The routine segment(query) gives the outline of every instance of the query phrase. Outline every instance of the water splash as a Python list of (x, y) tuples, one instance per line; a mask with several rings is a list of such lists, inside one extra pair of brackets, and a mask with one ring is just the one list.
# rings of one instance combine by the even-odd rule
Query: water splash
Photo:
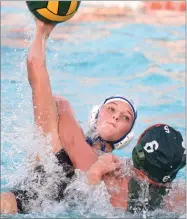
[[(52, 67), (50, 73), (54, 74), (54, 69), (58, 70), (54, 80), (54, 90), (58, 92), (63, 92), (76, 106), (77, 113), (81, 122), (87, 119), (84, 116), (87, 112), (89, 104), (97, 104), (98, 100), (103, 100), (110, 92), (112, 96), (114, 93), (126, 93), (136, 99), (136, 94), (141, 93), (138, 96), (139, 116), (139, 126), (136, 133), (137, 136), (147, 125), (158, 121), (158, 117), (162, 119), (158, 113), (165, 109), (164, 115), (176, 111), (176, 120), (172, 113), (167, 120), (185, 131), (183, 122), (184, 118), (184, 114), (178, 109), (183, 109), (185, 101), (181, 100), (184, 93), (181, 86), (184, 86), (184, 65), (178, 65), (174, 59), (183, 63), (183, 43), (177, 50), (178, 40), (173, 41), (173, 47), (169, 41), (176, 38), (164, 33), (163, 27), (160, 34), (160, 28), (141, 25), (141, 30), (139, 25), (132, 24), (115, 30), (111, 30), (113, 24), (109, 22), (110, 28), (107, 38), (100, 33), (106, 31), (106, 27), (100, 23), (98, 25), (89, 23), (89, 29), (86, 24), (79, 27), (79, 34), (67, 36), (68, 44), (64, 41), (59, 43), (63, 46), (63, 51), (56, 40), (49, 42), (50, 48), (48, 51), (50, 58), (48, 62)], [(68, 197), (60, 203), (51, 202), (51, 193), (54, 193), (53, 182), (58, 182), (61, 178), (64, 180), (63, 175), (58, 174), (50, 175), (57, 168), (54, 156), (51, 152), (50, 145), (50, 135), (48, 139), (43, 139), (42, 136), (35, 132), (35, 127), (32, 125), (33, 121), (31, 94), (27, 79), (25, 60), (27, 52), (27, 48), (14, 50), (8, 47), (2, 50), (6, 53), (2, 58), (3, 65), (2, 86), (2, 110), (1, 114), (2, 124), (2, 177), (3, 189), (11, 188), (31, 174), (32, 167), (36, 165), (35, 157), (38, 153), (41, 158), (41, 162), (46, 169), (48, 177), (45, 185), (42, 191), (38, 184), (35, 186), (30, 183), (31, 187), (39, 192), (39, 197), (38, 202), (33, 202), (32, 214), (10, 216), (13, 218), (30, 218), (57, 217), (61, 218), (87, 216), (87, 217), (124, 218), (140, 218), (140, 216), (128, 214), (122, 210), (118, 209), (113, 209), (109, 203), (109, 197), (106, 192), (106, 188), (103, 183), (96, 187), (88, 187), (86, 180), (86, 175), (77, 172), (77, 178), (67, 189)], [(155, 72), (168, 78), (175, 85), (165, 84), (159, 92), (157, 83), (150, 85), (150, 75), (154, 67)], [(34, 22), (30, 14), (27, 13), (26, 19), (27, 25), (25, 31), (27, 42), (30, 43), (33, 37), (34, 29)], [(176, 218), (176, 215), (169, 213), (164, 210), (160, 210), (153, 212), (147, 212), (147, 216), (151, 218)], [(148, 43), (147, 30), (155, 33), (153, 39)], [(101, 34), (97, 39), (89, 40), (95, 27), (95, 35)], [(124, 168), (124, 175), (132, 174), (128, 168)], [(138, 52), (134, 52), (138, 44), (141, 45)], [(74, 94), (74, 90), (81, 90), (81, 93)], [(168, 55), (168, 59), (160, 58), (162, 54), (164, 56)], [(160, 100), (171, 105), (161, 104)], [(123, 48), (121, 43), (125, 38), (125, 42)], [(90, 83), (82, 83), (82, 79), (89, 82)], [(185, 188), (185, 186), (179, 183), (179, 187)], [(108, 57), (109, 53), (111, 62), (109, 64)], [(154, 108), (154, 104), (159, 105), (158, 108)], [(184, 38), (179, 32), (180, 39)], [(59, 28), (59, 35), (63, 29)], [(86, 36), (81, 34), (86, 31)], [(62, 31), (68, 32), (68, 28)], [(141, 79), (147, 77), (147, 81)], [(178, 119), (178, 113), (182, 114)], [(23, 185), (25, 189), (29, 185)], [(35, 213), (38, 209), (41, 213)], [(172, 73), (170, 69), (175, 69)], [(50, 194), (46, 192), (52, 190)], [(83, 102), (80, 104), (80, 98)], [(50, 53), (52, 49), (54, 53)], [(182, 203), (181, 207), (185, 207)], [(184, 32), (182, 27), (181, 32)], [(164, 37), (165, 40), (161, 42)], [(181, 175), (184, 177), (185, 173)], [(63, 61), (59, 58), (62, 57)]]

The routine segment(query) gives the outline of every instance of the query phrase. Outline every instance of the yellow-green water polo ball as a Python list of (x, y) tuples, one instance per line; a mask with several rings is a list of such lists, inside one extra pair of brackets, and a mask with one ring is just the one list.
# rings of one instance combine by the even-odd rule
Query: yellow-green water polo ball
[(46, 23), (59, 23), (64, 22), (68, 20), (74, 16), (78, 9), (80, 5), (81, 1), (73, 0), (71, 1), (26, 1), (26, 3), (31, 13), (40, 20)]

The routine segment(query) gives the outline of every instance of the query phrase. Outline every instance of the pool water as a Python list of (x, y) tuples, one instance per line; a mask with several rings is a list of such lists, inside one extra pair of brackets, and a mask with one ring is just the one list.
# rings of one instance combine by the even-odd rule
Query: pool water
[[(129, 146), (122, 150), (113, 152), (117, 155), (130, 157), (132, 149), (143, 130), (154, 123), (165, 123), (172, 126), (178, 130), (185, 136), (185, 51), (184, 47), (185, 33), (185, 25), (156, 25), (131, 23), (127, 24), (120, 20), (118, 27), (115, 21), (109, 20), (97, 22), (81, 22), (80, 24), (68, 23), (56, 27), (56, 34), (59, 34), (63, 29), (71, 31), (62, 39), (52, 37), (48, 43), (47, 56), (47, 63), (50, 75), (53, 93), (65, 96), (70, 101), (74, 108), (78, 120), (85, 131), (86, 132), (88, 126), (87, 122), (89, 113), (93, 105), (101, 103), (107, 97), (114, 95), (122, 95), (130, 97), (136, 104), (138, 111), (138, 117), (135, 128), (135, 138)], [(2, 177), (1, 182), (3, 191), (7, 190), (17, 181), (26, 174), (26, 170), (25, 165), (26, 161), (25, 152), (33, 147), (38, 147), (32, 138), (33, 113), (32, 108), (31, 90), (27, 80), (27, 74), (25, 64), (25, 60), (28, 48), (22, 47), (16, 45), (17, 39), (27, 37), (23, 32), (10, 34), (8, 28), (2, 22), (2, 39), (10, 39), (14, 43), (10, 46), (2, 43), (1, 50), (1, 117), (2, 121), (1, 140), (1, 158)], [(85, 213), (68, 211), (66, 210), (54, 213), (42, 212), (38, 214), (25, 215), (20, 217), (77, 217), (85, 215)], [(117, 217), (123, 213), (117, 211), (110, 211), (110, 214), (97, 214), (96, 217)], [(177, 180), (185, 180), (185, 169), (182, 169), (177, 176)], [(27, 8), (14, 10), (14, 13), (20, 13), (27, 14)], [(2, 16), (9, 11), (11, 7), (2, 7)], [(96, 207), (95, 212), (103, 212), (100, 208)], [(94, 215), (87, 212), (87, 217), (91, 217)], [(29, 20), (32, 27), (34, 20)], [(123, 217), (129, 217), (124, 212)], [(58, 210), (62, 208), (59, 206)]]

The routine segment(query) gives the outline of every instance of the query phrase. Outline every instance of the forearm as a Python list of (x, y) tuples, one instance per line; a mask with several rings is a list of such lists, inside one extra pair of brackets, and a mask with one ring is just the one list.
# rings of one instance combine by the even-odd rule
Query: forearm
[(111, 203), (114, 207), (126, 209), (127, 208), (128, 192), (128, 179), (123, 177), (117, 176), (116, 177), (113, 173), (105, 174), (107, 169), (104, 165), (104, 163), (103, 163), (98, 160), (95, 164), (92, 165), (87, 174), (88, 182), (89, 184), (94, 185), (99, 183), (103, 180), (107, 188), (108, 192), (111, 196), (110, 201)]
[[(46, 126), (45, 124), (48, 120), (55, 121), (53, 120), (57, 118), (54, 118), (53, 110), (51, 110), (51, 108), (54, 104), (54, 102), (52, 98), (52, 93), (49, 78), (48, 73), (46, 69), (46, 56), (45, 52), (46, 48), (46, 41), (40, 33), (37, 33), (34, 41), (30, 49), (27, 60), (28, 76), (29, 81), (32, 89), (33, 102), (34, 108), (35, 121), (39, 127), (42, 127), (43, 131), (47, 134), (52, 131), (52, 127), (50, 125)], [(53, 125), (53, 123), (50, 124)], [(48, 117), (49, 119), (46, 118)]]
[(31, 45), (28, 56), (28, 61), (36, 61), (34, 62), (39, 63), (43, 65), (46, 65), (46, 43), (48, 38), (49, 37), (41, 32), (43, 31), (39, 31), (39, 30), (36, 26), (36, 30), (35, 37), (32, 44)]
[(27, 61), (28, 79), (32, 89), (32, 93), (34, 113), (34, 117), (36, 125), (41, 128), (43, 133), (47, 135), (51, 134), (52, 137), (51, 144), (54, 152), (58, 152), (61, 146), (58, 134), (58, 125), (56, 109), (55, 103), (53, 98), (51, 89), (49, 76), (46, 67), (46, 42), (49, 34), (46, 32), (45, 34), (45, 25), (42, 30), (39, 26), (37, 26), (35, 38), (31, 46), (28, 54)]
[(119, 208), (127, 210), (129, 196), (128, 198), (128, 187), (129, 179), (126, 177), (117, 177), (113, 175), (105, 175), (103, 178), (103, 180), (111, 197), (110, 198), (110, 202), (114, 208)]
[(128, 180), (124, 178), (116, 177), (115, 176), (111, 174), (103, 175), (101, 174), (100, 170), (96, 169), (90, 169), (87, 176), (88, 178), (88, 183), (92, 185), (95, 185), (99, 183), (103, 180), (110, 196), (110, 201), (113, 206), (114, 207), (118, 208), (127, 209), (128, 193)]
[(46, 88), (46, 81), (49, 85), (49, 79), (48, 74), (46, 70), (46, 45), (47, 37), (45, 37), (36, 27), (36, 33), (35, 38), (29, 50), (29, 52), (27, 58), (28, 78), (30, 84), (33, 89), (33, 91), (36, 90), (37, 87)]

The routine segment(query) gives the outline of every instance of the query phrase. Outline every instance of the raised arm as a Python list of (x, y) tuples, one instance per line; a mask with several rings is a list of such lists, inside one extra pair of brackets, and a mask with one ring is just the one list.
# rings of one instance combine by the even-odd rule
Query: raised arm
[(56, 106), (52, 94), (49, 77), (46, 66), (46, 43), (49, 36), (55, 25), (45, 24), (40, 21), (36, 20), (36, 29), (35, 38), (30, 48), (27, 59), (27, 63), (28, 77), (29, 82), (32, 89), (32, 93), (34, 113), (34, 117), (36, 125), (41, 128), (45, 135), (51, 134), (52, 138), (52, 146), (54, 153), (58, 152), (62, 148), (58, 133), (58, 122)]
[[(42, 128), (44, 134), (52, 133), (52, 146), (55, 153), (62, 149), (62, 145), (68, 154), (72, 162), (76, 168), (83, 170), (87, 170), (91, 167), (93, 163), (97, 161), (98, 157), (91, 147), (86, 143), (83, 131), (76, 120), (74, 116), (72, 108), (69, 102), (62, 98), (53, 98), (48, 73), (46, 67), (46, 42), (54, 26), (50, 25), (46, 25), (39, 21), (37, 21), (36, 26), (36, 35), (29, 52), (27, 60), (28, 76), (29, 81), (32, 89), (34, 112), (35, 121), (38, 126)], [(115, 198), (111, 191), (110, 192), (111, 182), (114, 184), (120, 182), (113, 177), (109, 176), (104, 178), (104, 180), (110, 193), (112, 194), (111, 203), (113, 204)], [(58, 127), (58, 122), (57, 111), (56, 102), (58, 106), (59, 124)], [(60, 133), (60, 139), (58, 138)]]

